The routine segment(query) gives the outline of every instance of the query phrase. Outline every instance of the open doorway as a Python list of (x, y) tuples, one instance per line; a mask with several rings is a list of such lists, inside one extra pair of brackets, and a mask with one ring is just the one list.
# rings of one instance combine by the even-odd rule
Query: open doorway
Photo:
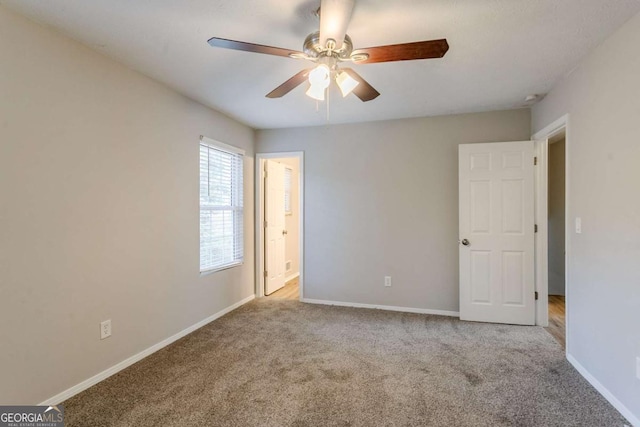
[(547, 218), (548, 252), (547, 256), (548, 274), (548, 302), (549, 324), (547, 329), (561, 345), (564, 349), (566, 340), (566, 330), (565, 326), (566, 306), (565, 260), (566, 252), (565, 241), (566, 231), (565, 227), (566, 223), (566, 175), (565, 171), (566, 157), (566, 136), (564, 129), (549, 139), (547, 180), (548, 178), (548, 214)]
[(271, 299), (299, 300), (302, 298), (303, 278), (303, 238), (302, 234), (303, 214), (302, 198), (303, 192), (303, 160), (302, 153), (272, 153), (270, 154), (257, 154), (256, 161), (256, 188), (257, 224), (256, 240), (257, 280), (256, 296), (260, 297), (265, 296)]
[(566, 352), (569, 346), (571, 281), (567, 267), (567, 260), (571, 251), (570, 243), (569, 214), (570, 210), (569, 201), (569, 156), (570, 150), (569, 117), (564, 116), (532, 136), (535, 142), (537, 159), (536, 178), (536, 289), (537, 298), (536, 317), (536, 324), (544, 327), (556, 339)]

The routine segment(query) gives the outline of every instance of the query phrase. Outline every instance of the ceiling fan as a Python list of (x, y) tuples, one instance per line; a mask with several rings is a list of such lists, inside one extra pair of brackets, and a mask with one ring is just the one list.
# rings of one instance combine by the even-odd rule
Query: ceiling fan
[(307, 80), (311, 83), (305, 94), (319, 101), (325, 100), (325, 91), (334, 79), (344, 97), (352, 92), (364, 102), (375, 99), (381, 94), (351, 68), (338, 66), (342, 63), (362, 64), (437, 58), (443, 57), (450, 47), (445, 39), (423, 41), (358, 49), (354, 50), (352, 40), (346, 33), (353, 9), (355, 0), (322, 0), (320, 8), (320, 30), (311, 34), (305, 39), (302, 52), (281, 48), (213, 37), (207, 41), (211, 46), (250, 52), (307, 60), (318, 64), (313, 68), (302, 70), (265, 96), (269, 98), (280, 98)]

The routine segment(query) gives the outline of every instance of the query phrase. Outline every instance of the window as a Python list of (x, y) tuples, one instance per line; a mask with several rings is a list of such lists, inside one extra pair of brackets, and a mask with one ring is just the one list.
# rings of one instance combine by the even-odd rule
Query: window
[(206, 138), (202, 137), (200, 147), (200, 272), (208, 272), (222, 269), (241, 264), (243, 260), (243, 163), (244, 151)]
[(290, 215), (292, 214), (291, 202), (292, 170), (291, 168), (285, 167), (284, 172), (284, 198), (285, 196), (284, 206), (285, 214)]

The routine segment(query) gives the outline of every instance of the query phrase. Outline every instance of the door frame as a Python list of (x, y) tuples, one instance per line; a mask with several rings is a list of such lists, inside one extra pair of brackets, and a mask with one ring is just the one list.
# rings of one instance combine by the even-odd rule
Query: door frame
[(299, 162), (298, 190), (299, 238), (299, 268), (300, 272), (299, 279), (299, 300), (302, 301), (304, 294), (304, 152), (300, 151), (293, 152), (256, 153), (255, 162), (255, 262), (255, 295), (259, 298), (265, 296), (264, 291), (264, 267), (265, 263), (264, 258), (265, 253), (264, 246), (265, 237), (264, 234), (264, 203), (265, 199), (264, 190), (264, 166), (265, 160), (280, 158), (297, 158)]
[[(548, 326), (548, 206), (548, 186), (549, 140), (564, 131), (565, 135), (565, 279), (565, 301), (569, 300), (571, 285), (568, 264), (569, 255), (571, 251), (571, 245), (570, 194), (570, 131), (569, 114), (563, 116), (533, 135), (535, 153), (538, 159), (538, 166), (536, 170), (535, 188), (536, 208), (535, 216), (538, 232), (535, 237), (536, 269), (535, 277), (536, 290), (539, 296), (536, 306), (536, 324), (544, 327)], [(568, 354), (569, 328), (569, 309), (567, 303), (565, 309), (565, 347)]]

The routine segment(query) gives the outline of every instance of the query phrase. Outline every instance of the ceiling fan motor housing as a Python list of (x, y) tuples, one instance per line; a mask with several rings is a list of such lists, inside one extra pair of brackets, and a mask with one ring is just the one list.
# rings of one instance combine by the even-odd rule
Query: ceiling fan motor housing
[(327, 42), (327, 46), (323, 46), (320, 42), (320, 32), (318, 31), (307, 36), (303, 45), (303, 50), (306, 55), (313, 58), (318, 58), (324, 56), (328, 56), (336, 58), (338, 60), (349, 60), (353, 49), (353, 45), (350, 37), (347, 34), (340, 49), (336, 50), (330, 47), (335, 45), (335, 41), (332, 43)]

